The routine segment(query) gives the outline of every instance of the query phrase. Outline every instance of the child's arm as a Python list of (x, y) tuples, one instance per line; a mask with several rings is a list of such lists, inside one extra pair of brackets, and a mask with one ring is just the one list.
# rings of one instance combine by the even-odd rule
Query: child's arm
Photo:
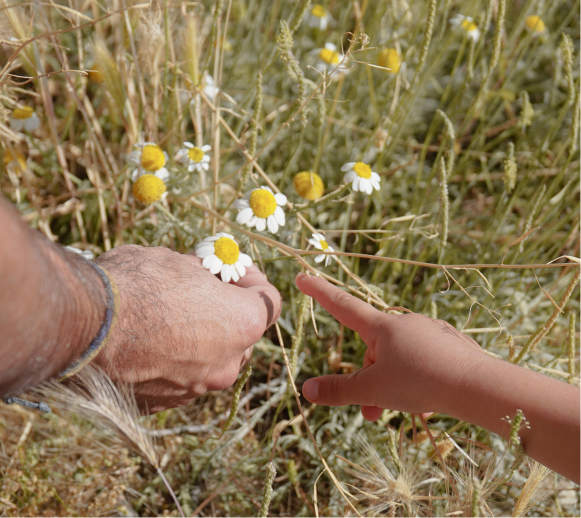
[(392, 315), (383, 313), (320, 278), (298, 274), (296, 281), (299, 289), (316, 300), (343, 324), (359, 333), (368, 348), (365, 354), (364, 368), (352, 375), (329, 375), (308, 380), (303, 386), (303, 396), (313, 403), (335, 406), (359, 404), (366, 419), (377, 420), (385, 408), (413, 413), (440, 412), (485, 428), (507, 439), (511, 426), (502, 418), (512, 416), (521, 408), (531, 428), (522, 428), (519, 434), (527, 455), (579, 484), (580, 475), (580, 392), (579, 388), (486, 355), (477, 343), (444, 321), (431, 319), (418, 314)]

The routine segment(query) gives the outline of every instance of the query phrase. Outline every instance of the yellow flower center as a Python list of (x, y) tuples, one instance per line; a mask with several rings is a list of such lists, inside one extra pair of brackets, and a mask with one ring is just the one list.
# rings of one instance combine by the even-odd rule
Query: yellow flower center
[(372, 174), (371, 168), (366, 164), (362, 162), (357, 162), (353, 167), (353, 169), (358, 176), (362, 178), (369, 179), (371, 176), (371, 172)]
[(250, 206), (255, 216), (262, 218), (266, 218), (274, 213), (277, 205), (274, 195), (270, 192), (264, 189), (257, 189), (252, 192), (249, 201)]
[(326, 13), (326, 12), (323, 6), (319, 4), (315, 4), (312, 8), (311, 10), (311, 14), (316, 17), (321, 18), (325, 17)]
[(204, 152), (199, 148), (195, 147), (192, 148), (188, 150), (188, 155), (191, 160), (197, 163), (201, 162), (204, 156)]
[(230, 265), (236, 263), (239, 257), (239, 247), (236, 242), (229, 238), (222, 237), (217, 240), (214, 245), (215, 251), (215, 255), (225, 264)]
[(545, 29), (545, 25), (543, 21), (539, 16), (535, 15), (532, 15), (527, 17), (525, 21), (526, 25), (529, 29), (539, 33), (544, 31)]
[(102, 72), (96, 69), (94, 69), (88, 71), (88, 76), (90, 80), (96, 83), (100, 84), (104, 82), (104, 76)]
[(32, 117), (34, 113), (34, 111), (32, 107), (25, 106), (25, 107), (20, 108), (16, 108), (12, 113), (13, 118), (22, 120), (23, 119), (27, 119)]
[(339, 54), (335, 51), (325, 48), (323, 48), (319, 53), (319, 58), (323, 61), (328, 64), (337, 64), (339, 61)]
[(471, 32), (477, 30), (477, 27), (476, 23), (467, 19), (464, 19), (462, 22), (462, 26), (467, 32)]
[(134, 184), (132, 191), (135, 198), (145, 204), (151, 204), (160, 200), (162, 196), (166, 191), (166, 187), (163, 181), (159, 178), (150, 174), (145, 174), (147, 175), (140, 176)]
[(23, 155), (16, 151), (14, 156), (9, 149), (6, 149), (4, 153), (3, 162), (5, 166), (9, 166), (11, 163), (14, 166), (19, 165), (16, 168), (18, 172), (26, 170), (26, 160)]
[(157, 171), (164, 166), (166, 161), (165, 156), (162, 150), (159, 146), (150, 144), (145, 146), (144, 145), (141, 161), (142, 166), (146, 171), (153, 172)]
[(324, 192), (324, 183), (320, 176), (315, 173), (306, 171), (297, 174), (293, 180), (294, 187), (299, 196), (308, 200), (315, 200), (321, 197)]
[(322, 250), (327, 250), (329, 247), (328, 243), (324, 240), (320, 240), (319, 243), (321, 246)]
[(381, 51), (378, 55), (378, 65), (385, 68), (389, 68), (388, 72), (395, 74), (400, 70), (401, 66), (400, 59), (397, 50), (393, 48), (386, 48)]

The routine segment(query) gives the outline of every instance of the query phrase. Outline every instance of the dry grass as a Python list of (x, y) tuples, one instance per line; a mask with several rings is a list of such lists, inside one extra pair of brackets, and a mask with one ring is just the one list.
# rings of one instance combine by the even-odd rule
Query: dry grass
[[(297, 385), (314, 375), (355, 370), (362, 362), (364, 348), (359, 336), (340, 326), (315, 304), (311, 312), (292, 282), (300, 268), (320, 273), (381, 308), (400, 307), (447, 320), (477, 340), (488, 353), (572, 383), (579, 383), (578, 323), (569, 329), (569, 312), (579, 313), (579, 286), (571, 284), (578, 269), (571, 259), (558, 259), (558, 267), (521, 267), (545, 264), (562, 256), (579, 257), (579, 13), (574, 1), (368, 1), (323, 3), (334, 18), (325, 32), (307, 27), (300, 12), (306, 2), (263, 2), (252, 0), (135, 3), (121, 2), (16, 3), (0, 0), (0, 136), (3, 158), (18, 151), (27, 160), (24, 170), (8, 165), (0, 178), (1, 193), (15, 203), (23, 218), (53, 241), (100, 253), (128, 243), (186, 251), (215, 230), (230, 230), (283, 294), (284, 306), (278, 329), (270, 329), (255, 348), (252, 370), (230, 429), (222, 435), (234, 391), (207, 395), (189, 406), (138, 419), (117, 395), (105, 413), (114, 427), (102, 427), (103, 404), (88, 413), (58, 409), (48, 416), (0, 404), (0, 515), (105, 515), (125, 512), (146, 515), (177, 515), (177, 509), (158, 471), (142, 460), (143, 447), (166, 475), (185, 514), (247, 516), (259, 513), (270, 467), (276, 469), (268, 514), (281, 516), (381, 514), (464, 517), (470, 514), (572, 516), (580, 512), (574, 484), (554, 474), (546, 477), (526, 460), (512, 473), (516, 448), (483, 430), (438, 414), (428, 423), (445, 468), (430, 441), (414, 431), (410, 416), (386, 411), (378, 424), (364, 422), (357, 408), (327, 408), (297, 403), (287, 382), (286, 355)], [(126, 156), (141, 139), (157, 142), (172, 158), (184, 141), (213, 146), (209, 173), (192, 172), (170, 159), (167, 198), (146, 208), (133, 198)], [(265, 183), (289, 196), (286, 227), (276, 236), (237, 227), (231, 203), (239, 193)], [(365, 160), (381, 175), (382, 189), (369, 197), (343, 188), (341, 165), (354, 160)], [(348, 74), (337, 70), (326, 82), (316, 70), (313, 52), (328, 40), (349, 51)], [(309, 204), (295, 194), (292, 178), (306, 169), (321, 175), (328, 196)], [(339, 253), (330, 267), (323, 268), (305, 251), (313, 228), (324, 231)], [(19, 104), (35, 107), (41, 126), (30, 134), (13, 131), (7, 119)], [(478, 43), (451, 27), (448, 20), (457, 13), (473, 16), (482, 33)], [(377, 67), (379, 48), (396, 48), (403, 64), (396, 75)], [(547, 28), (541, 36), (526, 30), (525, 17), (540, 14)], [(222, 93), (212, 102), (206, 75), (209, 71)], [(114, 438), (120, 433), (135, 439), (130, 452)], [(555, 310), (554, 301), (566, 301), (565, 314)], [(548, 496), (537, 501), (533, 488)]]

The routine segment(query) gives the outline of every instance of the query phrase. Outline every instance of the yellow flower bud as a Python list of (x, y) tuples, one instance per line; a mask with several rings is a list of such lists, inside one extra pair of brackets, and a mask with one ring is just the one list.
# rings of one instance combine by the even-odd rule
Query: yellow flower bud
[(396, 49), (392, 48), (385, 48), (379, 52), (377, 59), (378, 65), (385, 68), (389, 68), (388, 72), (393, 74), (397, 74), (401, 67), (401, 63), (399, 55)]
[(299, 196), (308, 200), (315, 200), (323, 196), (325, 188), (323, 181), (320, 176), (315, 173), (306, 171), (297, 174), (293, 180), (294, 187)]
[(166, 186), (162, 180), (154, 175), (146, 174), (138, 178), (134, 184), (132, 191), (135, 198), (141, 202), (148, 205), (156, 202), (160, 200), (162, 196), (166, 191)]
[(531, 15), (526, 18), (525, 23), (528, 28), (532, 31), (538, 33), (542, 33), (545, 29), (545, 25), (542, 19), (537, 15)]

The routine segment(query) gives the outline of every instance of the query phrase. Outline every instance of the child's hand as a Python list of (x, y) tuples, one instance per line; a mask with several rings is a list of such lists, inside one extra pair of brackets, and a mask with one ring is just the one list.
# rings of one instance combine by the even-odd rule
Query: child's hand
[(370, 421), (378, 420), (384, 408), (415, 413), (424, 413), (433, 411), (446, 412), (449, 391), (461, 389), (464, 379), (472, 373), (478, 364), (489, 359), (476, 342), (461, 333), (445, 321), (431, 319), (419, 314), (392, 315), (383, 313), (320, 278), (299, 274), (296, 279), (297, 285), (302, 292), (314, 298), (340, 322), (358, 333), (367, 345), (363, 368), (352, 375), (329, 375), (307, 380), (302, 389), (304, 397), (314, 403), (333, 406), (353, 404), (362, 405), (363, 416)]

